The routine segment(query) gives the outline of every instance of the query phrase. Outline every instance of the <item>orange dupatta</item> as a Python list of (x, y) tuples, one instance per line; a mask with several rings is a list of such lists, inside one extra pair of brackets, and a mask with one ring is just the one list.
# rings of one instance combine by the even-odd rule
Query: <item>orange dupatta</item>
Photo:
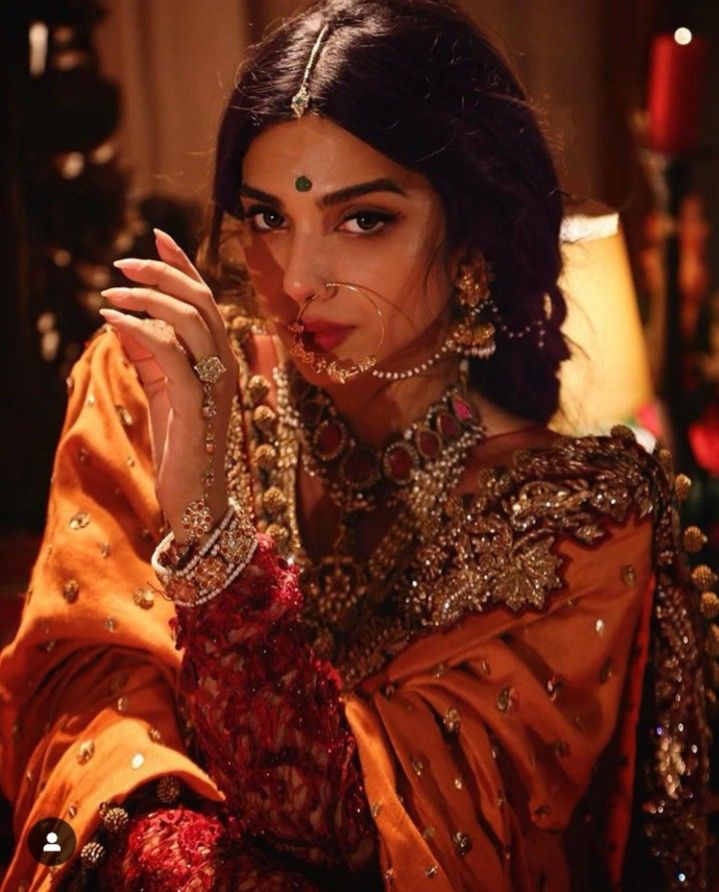
[(14, 805), (15, 852), (0, 890), (50, 890), (74, 859), (54, 869), (37, 863), (26, 846), (26, 834), (36, 821), (49, 816), (64, 818), (75, 829), (78, 853), (100, 824), (99, 804), (112, 799), (119, 804), (137, 787), (166, 774), (176, 775), (199, 795), (220, 803), (224, 798), (211, 779), (189, 756), (174, 691), (181, 659), (167, 626), (175, 608), (159, 594), (149, 558), (160, 535), (161, 513), (155, 497), (145, 395), (114, 334), (102, 329), (91, 341), (71, 372), (67, 412), (55, 458), (46, 526), (15, 639), (0, 653), (0, 780), (4, 794)]

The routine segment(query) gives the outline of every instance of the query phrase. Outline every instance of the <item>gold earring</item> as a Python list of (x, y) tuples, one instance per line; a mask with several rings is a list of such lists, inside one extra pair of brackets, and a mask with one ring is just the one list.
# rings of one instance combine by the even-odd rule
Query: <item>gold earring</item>
[(491, 322), (481, 321), (479, 315), (490, 294), (490, 283), (494, 278), (490, 263), (478, 252), (464, 260), (460, 265), (459, 273), (455, 284), (458, 294), (458, 302), (464, 315), (450, 336), (450, 349), (462, 355), (488, 358), (496, 351), (495, 327)]
[(488, 296), (490, 292), (490, 284), (494, 277), (490, 264), (482, 254), (478, 252), (467, 258), (461, 263), (456, 285), (459, 292), (459, 301), (464, 308), (471, 310), (479, 306)]

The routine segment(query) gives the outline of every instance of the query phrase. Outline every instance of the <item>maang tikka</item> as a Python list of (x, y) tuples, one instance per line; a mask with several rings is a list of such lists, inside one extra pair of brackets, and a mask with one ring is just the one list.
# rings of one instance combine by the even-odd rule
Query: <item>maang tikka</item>
[(291, 109), (297, 118), (301, 117), (309, 105), (310, 101), (310, 95), (307, 85), (319, 51), (322, 42), (329, 29), (329, 23), (326, 23), (321, 29), (310, 54), (309, 59), (305, 68), (301, 84), (298, 90), (292, 98), (291, 103)]

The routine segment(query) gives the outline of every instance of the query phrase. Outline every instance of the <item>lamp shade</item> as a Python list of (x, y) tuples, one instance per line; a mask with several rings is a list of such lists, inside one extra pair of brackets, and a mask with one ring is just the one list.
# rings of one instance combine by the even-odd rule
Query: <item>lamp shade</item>
[(549, 424), (554, 429), (574, 436), (605, 431), (614, 424), (625, 423), (634, 418), (641, 407), (654, 398), (647, 353), (625, 241), (618, 214), (601, 204), (592, 202), (579, 214), (566, 217), (562, 229), (562, 249), (564, 268), (560, 283), (567, 299), (568, 309), (563, 331), (571, 340), (572, 358), (563, 363), (560, 371), (561, 389), (560, 396), (561, 408)]

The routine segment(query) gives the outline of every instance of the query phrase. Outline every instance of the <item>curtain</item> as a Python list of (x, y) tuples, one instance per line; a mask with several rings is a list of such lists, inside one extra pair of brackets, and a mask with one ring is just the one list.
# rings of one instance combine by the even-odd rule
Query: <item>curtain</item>
[[(108, 75), (118, 80), (123, 91), (124, 121), (118, 136), (122, 155), (134, 172), (134, 183), (141, 192), (168, 192), (182, 198), (205, 200), (211, 171), (211, 153), (224, 99), (247, 45), (259, 39), (269, 23), (305, 5), (294, 0), (199, 0), (107, 0), (107, 19), (98, 30), (99, 48)], [(530, 3), (508, 3), (504, 0), (463, 0), (463, 5), (504, 48), (543, 115), (564, 189), (620, 206), (630, 194), (637, 170), (625, 108), (638, 97), (655, 0), (635, 0), (631, 3), (586, 0), (572, 4), (557, 0), (537, 0)]]

